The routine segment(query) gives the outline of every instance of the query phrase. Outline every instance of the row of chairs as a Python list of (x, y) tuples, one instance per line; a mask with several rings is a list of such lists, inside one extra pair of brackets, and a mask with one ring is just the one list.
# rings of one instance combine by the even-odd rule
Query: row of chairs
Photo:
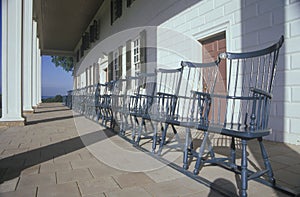
[[(182, 147), (183, 155), (183, 168), (188, 169), (190, 160), (195, 158), (196, 162), (193, 173), (197, 175), (204, 164), (216, 164), (227, 168), (241, 175), (241, 186), (240, 192), (241, 196), (247, 196), (248, 180), (261, 178), (266, 174), (271, 184), (275, 186), (275, 181), (266, 150), (263, 144), (263, 137), (269, 135), (271, 131), (268, 124), (274, 79), (279, 52), (284, 40), (282, 36), (278, 42), (271, 46), (261, 50), (245, 53), (231, 53), (227, 52), (219, 54), (216, 61), (208, 63), (198, 63), (182, 61), (180, 67), (175, 69), (157, 69), (152, 73), (141, 73), (136, 76), (131, 76), (104, 84), (98, 84), (94, 91), (94, 98), (90, 98), (89, 102), (94, 108), (94, 115), (99, 122), (116, 130), (118, 125), (118, 133), (124, 136), (131, 132), (132, 143), (136, 146), (140, 146), (141, 140), (146, 138), (152, 140), (152, 152), (161, 156), (164, 147), (167, 143), (168, 132), (171, 131), (179, 141), (178, 129), (184, 130), (184, 142)], [(264, 169), (256, 172), (250, 171), (247, 166), (247, 141), (257, 139), (264, 163)], [(229, 156), (220, 158), (216, 156), (210, 136), (211, 133), (217, 133), (230, 138), (230, 151)], [(204, 135), (199, 147), (194, 146), (193, 131), (200, 132)], [(241, 148), (241, 165), (236, 164), (236, 148), (238, 144)], [(219, 66), (226, 65), (226, 74), (220, 72)], [(88, 106), (84, 108), (92, 111)], [(86, 95), (85, 99), (91, 97)]]

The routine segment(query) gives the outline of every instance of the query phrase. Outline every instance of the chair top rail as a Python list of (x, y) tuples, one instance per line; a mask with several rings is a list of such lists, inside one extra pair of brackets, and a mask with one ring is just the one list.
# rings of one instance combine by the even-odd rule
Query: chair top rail
[(138, 77), (152, 77), (157, 75), (154, 73), (140, 73), (139, 72)]
[(193, 68), (202, 68), (209, 67), (218, 66), (220, 61), (220, 59), (219, 57), (216, 61), (207, 63), (199, 63), (186, 61), (182, 61), (181, 64), (181, 65), (185, 67), (185, 66)]
[(183, 68), (182, 66), (181, 68), (173, 69), (167, 69), (161, 68), (157, 69), (157, 72), (168, 73), (182, 72)]
[(266, 55), (273, 52), (281, 47), (284, 41), (284, 37), (282, 34), (279, 41), (271, 46), (260, 50), (247, 52), (241, 53), (237, 53), (227, 52), (221, 53), (219, 54), (219, 58), (224, 59), (240, 59), (256, 57)]

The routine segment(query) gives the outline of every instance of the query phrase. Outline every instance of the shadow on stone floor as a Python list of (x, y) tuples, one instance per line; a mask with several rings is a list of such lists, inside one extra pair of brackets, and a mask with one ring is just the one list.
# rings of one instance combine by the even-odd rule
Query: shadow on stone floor
[(72, 115), (68, 116), (59, 117), (44, 119), (38, 120), (34, 120), (26, 123), (26, 125), (31, 125), (40, 123), (44, 123), (49, 122), (63, 120), (68, 119), (72, 119), (77, 117), (81, 117), (83, 115)]
[(15, 178), (20, 176), (21, 172), (25, 169), (36, 165), (50, 160), (63, 155), (76, 151), (85, 147), (106, 139), (111, 137), (115, 135), (110, 130), (104, 129), (105, 130), (100, 130), (66, 140), (46, 146), (8, 157), (0, 160), (0, 184), (4, 182)]

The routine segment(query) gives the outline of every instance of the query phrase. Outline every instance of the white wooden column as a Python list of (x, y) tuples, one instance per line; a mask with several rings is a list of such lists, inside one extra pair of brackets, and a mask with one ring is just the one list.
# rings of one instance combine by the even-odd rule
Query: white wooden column
[(35, 88), (35, 100), (34, 100), (36, 107), (38, 106), (39, 102), (39, 90), (38, 92), (39, 86), (39, 82), (38, 78), (39, 74), (39, 70), (40, 54), (39, 43), (39, 39), (37, 36), (36, 51), (36, 63), (35, 67), (36, 71), (34, 78), (35, 83), (34, 81), (36, 87)]
[(24, 125), (24, 119), (22, 116), (22, 1), (18, 0), (2, 0), (2, 117), (0, 120), (0, 125), (15, 126)]
[(33, 4), (33, 0), (23, 0), (23, 113), (33, 113), (32, 102), (32, 54), (32, 28)]
[(39, 55), (38, 70), (38, 104), (41, 104), (42, 103), (41, 96), (41, 78), (42, 74), (41, 70), (42, 62), (41, 50), (39, 48)]
[(37, 98), (36, 91), (37, 86), (36, 83), (37, 82), (36, 79), (37, 71), (36, 67), (37, 63), (37, 22), (35, 21), (33, 21), (33, 25), (32, 40), (33, 45), (32, 54), (32, 107), (35, 108), (37, 107), (36, 96)]

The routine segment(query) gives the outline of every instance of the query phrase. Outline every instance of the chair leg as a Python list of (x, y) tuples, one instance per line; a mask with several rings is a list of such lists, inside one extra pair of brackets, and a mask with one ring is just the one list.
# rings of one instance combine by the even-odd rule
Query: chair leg
[(262, 138), (258, 138), (258, 143), (259, 141), (262, 156), (264, 160), (264, 164), (266, 169), (268, 170), (267, 175), (268, 173), (269, 180), (274, 186), (276, 182), (275, 181), (275, 180), (272, 168), (270, 162), (268, 158), (267, 152), (264, 146), (262, 141), (264, 140)]
[(121, 113), (120, 114), (120, 133), (118, 134), (123, 135), (125, 134), (126, 120), (125, 114)]
[(157, 134), (158, 122), (155, 122), (154, 125), (153, 139), (152, 144), (152, 153), (155, 153), (157, 141)]
[(159, 149), (157, 153), (159, 155), (161, 155), (162, 149), (166, 141), (166, 137), (167, 131), (169, 124), (165, 124), (165, 126), (163, 130), (162, 131), (162, 135), (160, 144)]
[(136, 141), (136, 145), (139, 145), (139, 143), (141, 139), (142, 132), (144, 123), (146, 122), (144, 121), (146, 120), (142, 119), (140, 125), (139, 123), (138, 132), (138, 136)]
[(183, 167), (186, 171), (188, 168), (188, 151), (189, 153), (188, 149), (191, 145), (192, 141), (190, 128), (186, 128), (185, 143), (183, 155)]
[(240, 193), (242, 197), (246, 197), (247, 195), (248, 180), (247, 159), (247, 140), (243, 139), (242, 140), (242, 153), (241, 170), (241, 193)]
[(212, 143), (209, 137), (209, 134), (207, 138), (207, 143), (208, 149), (211, 159), (215, 159), (215, 153), (214, 152)]
[(202, 162), (201, 159), (202, 161), (202, 157), (205, 149), (205, 145), (209, 142), (207, 142), (209, 133), (206, 130), (204, 133), (203, 143), (202, 141), (199, 152), (197, 158), (196, 165), (195, 163), (195, 168), (193, 172), (195, 175), (199, 174), (200, 167)]
[(236, 168), (236, 150), (235, 139), (236, 138), (232, 137), (231, 142), (231, 153), (230, 151), (231, 159), (231, 166), (232, 168)]
[(136, 131), (139, 130), (140, 125), (138, 120), (136, 116), (134, 117), (135, 121), (135, 125), (134, 123), (135, 126), (133, 127), (131, 137), (132, 135), (132, 143), (135, 144)]

